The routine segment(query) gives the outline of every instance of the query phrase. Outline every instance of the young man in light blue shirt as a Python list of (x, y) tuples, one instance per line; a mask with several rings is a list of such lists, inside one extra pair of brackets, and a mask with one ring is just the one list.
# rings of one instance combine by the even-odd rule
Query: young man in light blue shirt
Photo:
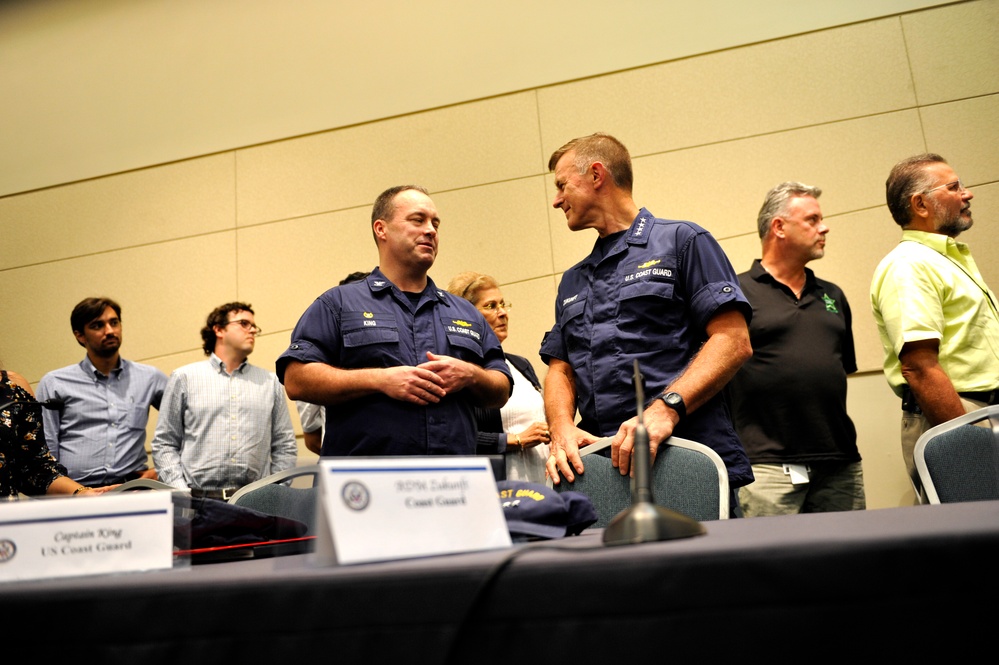
[(61, 409), (44, 409), (43, 418), (46, 443), (59, 462), (67, 468), (69, 477), (84, 485), (94, 487), (120, 483), (139, 478), (157, 479), (156, 471), (148, 467), (148, 456), (145, 448), (146, 432), (150, 406), (158, 409), (167, 381), (166, 375), (157, 368), (121, 359), (122, 329), (121, 306), (107, 297), (90, 297), (80, 302), (71, 313), (71, 328), (78, 343), (87, 350), (82, 362), (49, 372), (40, 381), (37, 392), (39, 400), (56, 400), (62, 403)]

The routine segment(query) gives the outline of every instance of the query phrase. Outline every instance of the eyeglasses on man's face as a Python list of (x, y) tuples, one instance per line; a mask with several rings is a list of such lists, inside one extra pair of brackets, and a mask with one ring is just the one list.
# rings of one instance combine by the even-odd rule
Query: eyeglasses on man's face
[(252, 332), (255, 334), (260, 334), (262, 331), (262, 329), (254, 323), (248, 320), (244, 319), (237, 320), (233, 320), (229, 321), (224, 325), (227, 326), (233, 324), (239, 324), (245, 331)]
[(932, 188), (924, 191), (924, 193), (930, 193), (937, 190), (945, 188), (949, 191), (956, 194), (967, 190), (962, 181), (959, 179)]
[(512, 308), (512, 304), (505, 301), (495, 302), (497, 301), (491, 301), (478, 306), (483, 310), (491, 312), (500, 309), (508, 310)]

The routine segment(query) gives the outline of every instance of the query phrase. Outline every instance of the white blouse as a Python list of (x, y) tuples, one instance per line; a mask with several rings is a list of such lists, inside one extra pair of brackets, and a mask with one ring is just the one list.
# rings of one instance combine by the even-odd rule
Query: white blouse
[[(511, 363), (507, 360), (513, 379), (513, 391), (505, 406), (500, 411), (503, 429), (508, 435), (508, 441), (514, 439), (515, 435), (521, 433), (534, 422), (545, 422), (544, 401), (541, 392)], [(550, 481), (545, 478), (545, 463), (549, 455), (549, 445), (542, 443), (530, 448), (508, 447), (506, 455), (507, 478), (550, 485)]]

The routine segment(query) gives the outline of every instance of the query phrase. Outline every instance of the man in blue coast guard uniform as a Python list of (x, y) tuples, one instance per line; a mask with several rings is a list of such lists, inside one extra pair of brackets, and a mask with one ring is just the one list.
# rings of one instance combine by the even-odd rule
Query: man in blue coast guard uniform
[(293, 330), (290, 347), (277, 359), (277, 372), (290, 398), (325, 405), (327, 425), (321, 452), (322, 456), (349, 456), (450, 454), (475, 455), (476, 428), (471, 406), (498, 408), (505, 404), (513, 385), (498, 338), (471, 302), (438, 289), (427, 274), (437, 257), (439, 214), (425, 189), (414, 185), (389, 188), (377, 198), (372, 213), (372, 230), (379, 253), (379, 265), (364, 280), (329, 289), (312, 303)]
[[(557, 294), (554, 326), (544, 337), (540, 354), (549, 367), (545, 385), (546, 411), (551, 430), (552, 452), (546, 468), (556, 484), (560, 474), (570, 481), (585, 470), (578, 449), (603, 437), (612, 436), (611, 459), (623, 474), (630, 473), (634, 430), (636, 424), (633, 361), (637, 359), (646, 384), (647, 405), (644, 414), (653, 456), (661, 442), (673, 434), (711, 446), (725, 461), (732, 489), (753, 482), (751, 466), (735, 431), (720, 390), (752, 354), (747, 323), (753, 313), (739, 286), (735, 271), (714, 238), (704, 229), (690, 222), (659, 219), (633, 202), (631, 156), (618, 140), (603, 133), (572, 140), (553, 154), (548, 165), (554, 173), (557, 192), (552, 206), (563, 210), (570, 230), (595, 229), (599, 236), (590, 255), (563, 274)], [(573, 422), (578, 408), (579, 426)], [(739, 514), (736, 500), (732, 512)]]

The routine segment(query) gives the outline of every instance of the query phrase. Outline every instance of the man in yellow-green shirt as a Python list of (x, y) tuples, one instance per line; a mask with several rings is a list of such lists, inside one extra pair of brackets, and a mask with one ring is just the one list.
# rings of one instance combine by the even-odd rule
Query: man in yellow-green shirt
[(929, 428), (983, 406), (999, 403), (999, 313), (995, 294), (987, 287), (966, 243), (956, 242), (956, 237), (973, 225), (969, 201), (974, 197), (943, 158), (933, 153), (904, 159), (893, 168), (886, 183), (887, 204), (894, 219), (903, 229), (902, 241), (881, 261), (874, 274), (871, 287), (871, 303), (885, 353), (884, 372), (891, 387), (902, 400), (902, 447), (904, 460), (918, 498), (922, 491), (913, 460), (914, 443)]

